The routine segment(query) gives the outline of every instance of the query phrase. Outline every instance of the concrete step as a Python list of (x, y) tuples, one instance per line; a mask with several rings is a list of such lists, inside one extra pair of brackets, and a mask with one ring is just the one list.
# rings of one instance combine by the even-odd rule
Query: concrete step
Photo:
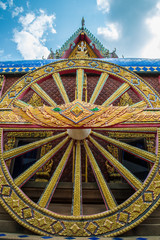
[(136, 236), (134, 237), (139, 236), (149, 236), (153, 235), (156, 236), (160, 236), (160, 224), (145, 224), (141, 223), (141, 224), (127, 232), (122, 235), (120, 235), (124, 237), (133, 236), (131, 237)]

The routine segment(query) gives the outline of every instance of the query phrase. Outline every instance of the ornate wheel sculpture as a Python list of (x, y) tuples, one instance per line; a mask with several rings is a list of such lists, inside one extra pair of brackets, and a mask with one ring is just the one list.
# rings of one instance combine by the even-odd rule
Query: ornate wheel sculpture
[[(84, 236), (99, 235), (114, 236), (123, 233), (137, 225), (147, 217), (159, 204), (160, 185), (159, 158), (159, 135), (158, 124), (154, 125), (159, 116), (156, 112), (153, 118), (152, 110), (144, 113), (144, 107), (155, 108), (160, 106), (160, 98), (153, 88), (141, 78), (133, 73), (121, 67), (102, 61), (86, 59), (87, 60), (66, 60), (55, 62), (34, 71), (26, 75), (20, 79), (6, 92), (1, 101), (1, 106), (3, 109), (3, 114), (1, 114), (1, 137), (3, 140), (3, 132), (12, 131), (24, 131), (26, 127), (30, 131), (36, 131), (40, 130), (53, 132), (52, 136), (37, 141), (24, 146), (19, 147), (6, 151), (1, 150), (0, 187), (1, 191), (0, 202), (10, 215), (19, 223), (30, 230), (43, 235)], [(89, 163), (102, 196), (106, 210), (100, 213), (89, 215), (83, 215), (82, 209), (82, 186), (81, 167), (85, 158), (85, 152)], [(67, 165), (67, 161), (73, 160), (74, 166), (74, 173), (72, 207), (70, 216), (66, 215), (62, 215), (48, 210), (49, 205), (65, 168)], [(24, 184), (58, 152), (63, 148), (63, 153), (57, 164), (56, 168), (51, 175), (49, 181), (38, 202), (36, 203), (26, 197), (21, 188)], [(134, 190), (134, 194), (124, 202), (118, 205), (110, 189), (100, 164), (99, 163), (100, 158), (104, 161), (108, 162)], [(54, 143), (52, 149), (13, 180), (6, 166), (7, 161), (27, 152), (39, 147), (50, 142)], [(108, 151), (107, 143), (139, 157), (145, 162), (149, 162), (150, 168), (148, 175), (143, 181), (138, 178)], [(150, 152), (130, 145), (122, 141), (107, 136), (107, 132), (117, 132), (121, 133), (128, 132), (144, 132), (148, 131), (154, 133), (157, 137), (155, 154)], [(131, 107), (115, 107), (110, 104), (117, 104), (119, 98), (127, 91), (129, 94), (137, 96), (137, 102), (133, 103)], [(48, 107), (35, 108), (27, 104), (24, 100), (28, 98), (33, 92), (37, 93)], [(50, 81), (49, 93), (45, 85), (46, 81)], [(90, 74), (91, 78), (87, 83), (85, 79), (87, 74)], [(92, 74), (96, 75), (97, 81), (92, 82)], [(70, 84), (74, 87), (69, 92), (68, 88)], [(68, 75), (67, 81), (62, 77)], [(151, 128), (148, 122), (152, 122)], [(73, 81), (72, 75), (76, 76)], [(111, 85), (114, 87), (111, 92)], [(57, 129), (61, 131), (57, 134)], [(59, 138), (59, 142), (55, 141)]]

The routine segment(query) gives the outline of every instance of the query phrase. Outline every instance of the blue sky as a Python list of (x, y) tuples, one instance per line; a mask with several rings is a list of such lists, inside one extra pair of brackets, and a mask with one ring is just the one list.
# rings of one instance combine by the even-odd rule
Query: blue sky
[(116, 47), (116, 51), (119, 57), (133, 58), (137, 58), (141, 57), (146, 58), (160, 58), (160, 33), (159, 29), (160, 25), (160, 0), (74, 0), (49, 0), (45, 1), (39, 0), (30, 0), (26, 1), (22, 0), (0, 0), (0, 27), (1, 31), (0, 44), (0, 61), (4, 61), (30, 59), (41, 59), (42, 57), (46, 58), (48, 55), (51, 47), (54, 51), (62, 46), (62, 45), (81, 25), (81, 20), (84, 15), (85, 21), (85, 25), (102, 43), (111, 53)]

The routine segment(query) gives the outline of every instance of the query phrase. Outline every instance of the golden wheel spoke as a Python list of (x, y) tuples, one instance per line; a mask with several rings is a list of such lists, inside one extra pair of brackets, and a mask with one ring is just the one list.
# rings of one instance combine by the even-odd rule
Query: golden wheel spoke
[(141, 101), (137, 103), (136, 103), (130, 106), (132, 107), (139, 108), (147, 106), (147, 103), (145, 101)]
[(24, 172), (15, 179), (14, 180), (15, 184), (19, 186), (20, 187), (36, 173), (39, 169), (40, 168), (56, 154), (61, 148), (65, 145), (69, 138), (67, 137), (55, 147), (46, 154), (30, 167)]
[(74, 178), (75, 164), (75, 145), (74, 143), (72, 152), (73, 154), (72, 167), (72, 182), (74, 182)]
[(74, 183), (73, 200), (72, 214), (75, 216), (78, 216), (82, 214), (82, 192), (81, 185), (82, 187), (81, 180), (81, 150), (80, 141), (77, 141), (76, 146), (76, 153), (75, 166)]
[(43, 145), (56, 139), (64, 136), (68, 134), (65, 132), (61, 133), (41, 140), (31, 143), (27, 144), (24, 146), (18, 147), (4, 152), (3, 155), (4, 160), (6, 160), (16, 157), (25, 153), (32, 150), (37, 148)]
[(128, 183), (135, 189), (137, 190), (138, 189), (141, 187), (142, 187), (142, 185), (141, 181), (140, 181), (126, 168), (115, 158), (105, 149), (96, 141), (91, 137), (89, 135), (89, 140), (93, 143), (102, 154), (121, 175), (121, 176), (125, 178)]
[(92, 132), (93, 135), (102, 139), (126, 151), (143, 159), (152, 163), (154, 163), (156, 160), (156, 155), (147, 151), (143, 150), (138, 148), (125, 143), (119, 141), (108, 137), (103, 135), (96, 132)]
[(60, 92), (65, 103), (69, 103), (70, 102), (67, 94), (62, 81), (60, 75), (57, 73), (55, 73), (52, 75)]
[(69, 145), (66, 150), (60, 162), (52, 176), (43, 193), (41, 197), (38, 202), (39, 206), (47, 208), (50, 202), (54, 192), (62, 174), (66, 164), (71, 152), (73, 145), (73, 140), (71, 140)]
[(87, 140), (84, 140), (84, 144), (88, 157), (90, 161), (91, 165), (93, 171), (98, 185), (101, 193), (103, 197), (104, 201), (105, 204), (107, 209), (111, 209), (115, 208), (117, 204), (116, 203), (114, 198), (108, 187), (106, 182), (98, 165), (88, 145), (86, 141)]
[(29, 106), (29, 104), (24, 102), (25, 101), (23, 101), (19, 99), (17, 99), (14, 103), (15, 106), (22, 108)]
[(92, 104), (95, 102), (103, 87), (109, 76), (107, 73), (102, 73), (95, 88), (93, 93), (91, 97), (89, 102)]
[(109, 98), (101, 105), (105, 107), (106, 107), (112, 103), (123, 94), (127, 91), (130, 87), (128, 83), (126, 83), (122, 84)]
[(84, 77), (84, 70), (82, 69), (78, 69), (76, 73), (76, 84), (77, 88), (76, 95), (76, 99), (82, 100), (83, 93), (83, 89)]
[(32, 84), (31, 88), (43, 99), (52, 106), (56, 106), (56, 103), (52, 100), (54, 99), (51, 99), (47, 93), (36, 83)]

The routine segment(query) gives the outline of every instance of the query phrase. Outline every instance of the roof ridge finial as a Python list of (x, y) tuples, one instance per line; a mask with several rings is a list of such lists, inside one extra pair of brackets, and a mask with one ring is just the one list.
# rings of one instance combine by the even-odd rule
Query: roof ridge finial
[(84, 17), (82, 17), (81, 24), (82, 24), (82, 28), (81, 28), (83, 31), (85, 23)]

